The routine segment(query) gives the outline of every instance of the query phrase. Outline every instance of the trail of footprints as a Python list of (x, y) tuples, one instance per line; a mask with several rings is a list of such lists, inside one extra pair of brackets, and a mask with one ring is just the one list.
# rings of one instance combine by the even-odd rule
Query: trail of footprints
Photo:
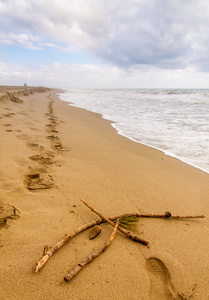
[[(30, 172), (26, 175), (25, 180), (26, 187), (30, 190), (34, 190), (45, 189), (51, 188), (54, 184), (54, 178), (49, 174), (50, 166), (54, 164), (55, 152), (53, 151), (48, 151), (37, 143), (28, 143), (29, 148), (30, 147), (37, 153), (29, 157), (38, 167), (29, 167)], [(57, 119), (54, 114), (53, 105), (53, 100), (48, 96), (50, 101), (48, 107), (48, 113), (47, 111), (46, 116), (50, 122), (46, 125), (47, 129), (46, 131), (49, 135), (45, 138), (50, 139), (52, 148), (54, 150), (60, 150), (63, 148), (56, 128), (57, 126)]]
[(59, 150), (63, 149), (63, 148), (62, 144), (58, 135), (58, 132), (56, 128), (57, 126), (57, 119), (55, 115), (54, 116), (53, 105), (53, 101), (51, 98), (49, 104), (48, 109), (48, 113), (45, 115), (48, 116), (48, 120), (51, 122), (45, 126), (47, 126), (47, 132), (50, 134), (46, 137), (51, 140), (52, 148), (56, 149), (54, 150)]
[[(9, 112), (7, 111), (11, 110), (8, 108), (4, 108), (7, 112), (8, 113), (2, 113), (1, 117), (0, 115), (0, 120), (1, 120), (5, 118), (11, 118), (15, 116), (15, 113)], [(12, 132), (13, 130), (11, 126), (13, 125), (9, 123), (6, 123), (2, 125), (5, 126), (5, 131), (8, 132)], [(16, 131), (18, 131), (17, 129)]]
[[(37, 142), (31, 139), (31, 138), (28, 134), (24, 134), (21, 130), (14, 128), (14, 122), (9, 123), (7, 120), (16, 116), (15, 112), (14, 114), (11, 109), (6, 107), (4, 108), (5, 112), (1, 113), (0, 120), (6, 122), (2, 124), (4, 127), (6, 132), (16, 132), (22, 133), (16, 137), (27, 141), (27, 146), (34, 150), (35, 154), (28, 158), (34, 162), (28, 167), (29, 171), (25, 178), (24, 183), (29, 190), (47, 189), (52, 187), (54, 185), (54, 181), (53, 176), (49, 174), (50, 168), (55, 162), (55, 156), (56, 152), (66, 151), (70, 151), (70, 148), (63, 147), (62, 143), (59, 137), (57, 128), (58, 122), (57, 118), (54, 114), (53, 104), (53, 100), (50, 95), (48, 96), (49, 102), (48, 107), (48, 111), (45, 115), (48, 121), (46, 128), (46, 138), (50, 140), (51, 150), (46, 149)], [(20, 111), (17, 115), (25, 115), (27, 119), (28, 114), (26, 112)], [(26, 123), (25, 122), (26, 126), (32, 124), (30, 118), (30, 122)], [(27, 127), (31, 130), (36, 128)]]
[(37, 164), (38, 164), (38, 167), (30, 167), (29, 165), (30, 172), (26, 175), (25, 180), (26, 187), (30, 190), (34, 190), (45, 189), (51, 188), (54, 184), (54, 180), (52, 176), (48, 173), (51, 165), (55, 163), (54, 159), (55, 157), (55, 151), (70, 150), (63, 147), (60, 139), (58, 133), (57, 126), (58, 122), (53, 110), (53, 100), (49, 97), (50, 101), (48, 107), (48, 113), (47, 111), (46, 116), (50, 122), (46, 125), (47, 129), (46, 131), (49, 135), (45, 137), (51, 141), (51, 146), (54, 151), (48, 151), (41, 146), (37, 143), (28, 143), (28, 146), (36, 151), (36, 153), (28, 158)]

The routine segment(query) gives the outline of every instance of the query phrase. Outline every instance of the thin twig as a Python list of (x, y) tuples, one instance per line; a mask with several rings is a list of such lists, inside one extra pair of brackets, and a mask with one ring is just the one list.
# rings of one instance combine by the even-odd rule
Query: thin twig
[(115, 224), (114, 229), (111, 235), (109, 240), (105, 243), (105, 245), (95, 251), (87, 257), (81, 261), (78, 265), (71, 270), (69, 274), (64, 277), (64, 280), (68, 282), (69, 281), (74, 277), (89, 263), (97, 257), (103, 252), (106, 250), (113, 240), (115, 236), (119, 224), (119, 220), (118, 218)]
[[(118, 230), (122, 233), (127, 237), (135, 241), (143, 244), (144, 245), (148, 246), (149, 242), (147, 242), (147, 241), (140, 238), (139, 236), (135, 235), (129, 231), (126, 230), (120, 227), (118, 227)], [(114, 222), (113, 222), (109, 219), (107, 218), (95, 209), (89, 205), (89, 204), (84, 201), (85, 200), (80, 199), (85, 205), (95, 213), (98, 215), (108, 223), (114, 227), (115, 226)]]
[(139, 218), (156, 218), (173, 219), (182, 219), (187, 218), (185, 219), (192, 218), (205, 218), (205, 215), (201, 215), (187, 216), (182, 216), (174, 215), (174, 216), (169, 212), (165, 212), (165, 214), (151, 214), (135, 213), (125, 214), (118, 216), (112, 217), (109, 219), (113, 220), (122, 217), (127, 216), (135, 216)]

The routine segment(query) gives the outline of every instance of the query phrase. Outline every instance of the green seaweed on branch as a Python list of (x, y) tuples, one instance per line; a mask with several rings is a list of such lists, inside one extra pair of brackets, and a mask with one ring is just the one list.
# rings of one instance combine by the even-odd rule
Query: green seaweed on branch
[(119, 226), (129, 231), (137, 232), (137, 226), (139, 219), (137, 216), (132, 216), (124, 215), (119, 218)]

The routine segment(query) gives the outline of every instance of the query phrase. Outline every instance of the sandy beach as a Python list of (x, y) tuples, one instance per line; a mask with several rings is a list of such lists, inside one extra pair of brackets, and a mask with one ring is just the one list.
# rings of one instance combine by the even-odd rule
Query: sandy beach
[[(209, 240), (209, 175), (159, 151), (134, 142), (117, 134), (109, 121), (102, 119), (100, 115), (70, 106), (58, 99), (58, 90), (44, 88), (14, 87), (0, 87), (0, 259), (0, 299), (80, 299), (84, 300), (115, 299), (184, 299), (205, 300), (209, 299), (209, 258), (208, 254)], [(52, 256), (39, 272), (35, 272), (36, 264), (42, 257), (45, 246), (51, 247), (69, 233), (80, 226), (99, 218), (80, 201), (81, 197), (107, 217), (130, 213), (164, 214), (167, 210), (174, 216), (206, 215), (203, 219), (177, 219), (139, 218), (138, 235), (149, 242), (149, 247), (133, 241), (118, 232), (110, 247), (69, 282), (64, 282), (64, 277), (84, 258), (103, 245), (109, 238), (113, 229), (110, 225), (101, 224), (102, 232), (94, 240), (89, 240), (89, 229), (77, 235)]]

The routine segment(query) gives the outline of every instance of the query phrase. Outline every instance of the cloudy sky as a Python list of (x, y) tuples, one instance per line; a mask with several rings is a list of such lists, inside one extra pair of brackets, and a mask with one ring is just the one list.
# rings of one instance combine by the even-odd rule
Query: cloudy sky
[(23, 85), (26, 81), (28, 85), (70, 88), (209, 88), (209, 0), (204, 0), (0, 0), (0, 85)]

